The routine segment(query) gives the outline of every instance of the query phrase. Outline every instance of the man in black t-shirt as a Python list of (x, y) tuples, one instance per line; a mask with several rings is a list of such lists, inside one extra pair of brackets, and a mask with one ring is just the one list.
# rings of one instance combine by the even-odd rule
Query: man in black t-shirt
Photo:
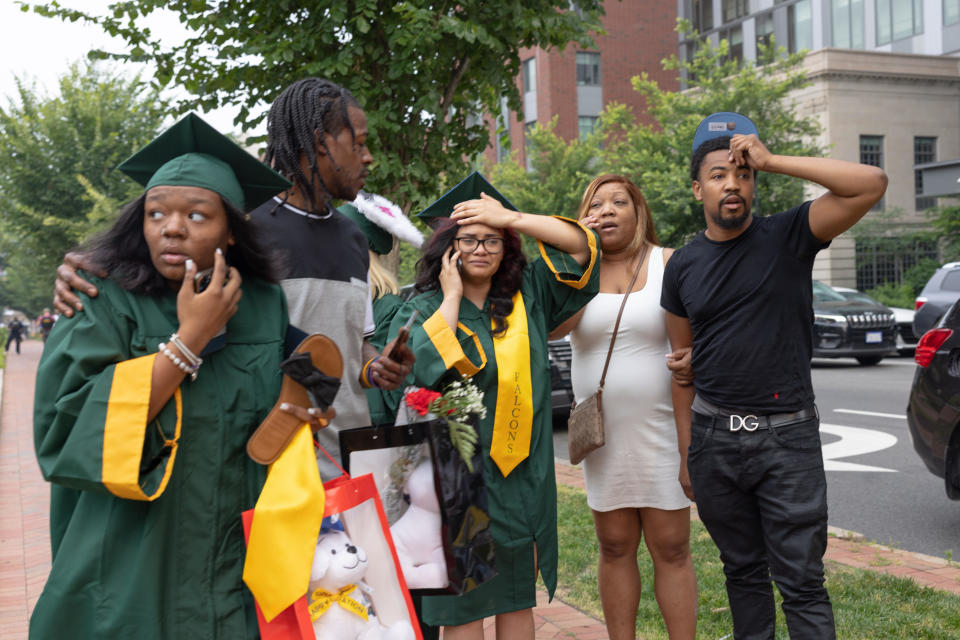
[[(823, 562), (827, 523), (826, 484), (810, 370), (812, 350), (812, 265), (817, 252), (853, 225), (883, 196), (888, 178), (879, 168), (825, 158), (772, 155), (760, 141), (752, 121), (738, 113), (716, 113), (703, 120), (694, 138), (691, 174), (694, 196), (703, 203), (707, 229), (675, 253), (665, 270), (661, 301), (673, 350), (692, 345), (693, 387), (672, 386), (681, 458), (680, 481), (721, 552), (736, 640), (773, 639), (775, 615), (771, 575), (783, 597), (783, 609), (791, 639), (835, 639), (832, 607), (824, 585)], [(785, 212), (762, 218), (751, 214), (757, 170), (807, 179), (824, 187), (827, 193)]]

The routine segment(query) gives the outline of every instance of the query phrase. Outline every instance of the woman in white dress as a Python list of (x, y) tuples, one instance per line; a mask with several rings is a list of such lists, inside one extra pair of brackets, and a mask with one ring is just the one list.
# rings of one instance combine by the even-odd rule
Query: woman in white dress
[(602, 250), (599, 294), (550, 337), (570, 332), (573, 355), (570, 369), (577, 403), (596, 392), (621, 301), (640, 259), (644, 261), (625, 306), (602, 395), (606, 445), (589, 454), (583, 462), (588, 502), (592, 511), (600, 549), (598, 572), (600, 597), (610, 639), (634, 638), (641, 587), (636, 553), (643, 538), (654, 565), (654, 593), (670, 639), (694, 639), (696, 626), (697, 584), (689, 546), (690, 504), (678, 480), (680, 460), (671, 401), (671, 373), (665, 365), (665, 354), (672, 369), (689, 371), (689, 359), (670, 352), (660, 295), (664, 267), (674, 250), (658, 247), (650, 211), (639, 189), (626, 177), (607, 174), (594, 179), (585, 191), (577, 218), (599, 233)]

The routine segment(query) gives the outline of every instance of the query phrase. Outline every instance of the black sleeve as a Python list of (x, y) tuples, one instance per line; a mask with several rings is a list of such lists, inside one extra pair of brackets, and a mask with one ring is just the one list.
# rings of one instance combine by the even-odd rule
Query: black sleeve
[(783, 222), (786, 224), (785, 241), (792, 254), (800, 258), (810, 258), (822, 249), (828, 248), (830, 241), (824, 243), (814, 236), (809, 224), (809, 211), (812, 201), (806, 201), (800, 205), (781, 214), (784, 218)]
[(681, 299), (679, 289), (679, 281), (683, 257), (681, 250), (677, 250), (668, 262), (665, 267), (661, 292), (661, 307), (667, 311), (677, 316), (683, 317), (687, 317), (688, 315)]

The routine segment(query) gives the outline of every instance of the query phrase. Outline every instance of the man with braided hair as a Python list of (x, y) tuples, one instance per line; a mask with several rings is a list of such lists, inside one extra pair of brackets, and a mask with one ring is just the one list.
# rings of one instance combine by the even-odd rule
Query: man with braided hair
[[(413, 355), (406, 346), (395, 349), (388, 343), (382, 356), (365, 338), (375, 330), (367, 280), (369, 258), (366, 238), (356, 224), (332, 208), (331, 200), (352, 201), (364, 184), (373, 160), (367, 145), (367, 119), (357, 100), (348, 90), (328, 80), (311, 77), (297, 81), (282, 92), (269, 110), (266, 162), (294, 184), (291, 188), (250, 213), (264, 245), (275, 250), (280, 263), (281, 283), (288, 300), (290, 322), (308, 333), (325, 333), (336, 342), (344, 357), (343, 381), (333, 406), (338, 414), (330, 426), (316, 433), (322, 445), (335, 457), (339, 455), (338, 430), (363, 426), (371, 423), (363, 386), (397, 389), (411, 369)], [(68, 254), (58, 271), (54, 302), (58, 311), (69, 317), (83, 308), (71, 289), (81, 289), (95, 296), (97, 289), (76, 274), (76, 267), (86, 268), (83, 254)], [(339, 473), (323, 455), (319, 462), (324, 481)]]
[[(272, 104), (267, 120), (268, 144), (265, 161), (294, 184), (292, 188), (251, 213), (265, 243), (281, 252), (282, 285), (287, 295), (291, 323), (310, 333), (325, 333), (335, 341), (344, 355), (344, 377), (334, 405), (338, 415), (329, 427), (316, 433), (319, 441), (333, 456), (339, 455), (338, 429), (370, 425), (368, 405), (362, 386), (396, 389), (409, 372), (414, 357), (406, 345), (395, 351), (389, 342), (382, 356), (368, 340), (375, 328), (367, 278), (369, 257), (366, 237), (356, 224), (333, 207), (330, 200), (353, 201), (364, 184), (373, 158), (367, 146), (367, 119), (356, 98), (346, 89), (323, 78), (305, 78), (288, 87)], [(326, 479), (338, 473), (321, 454), (321, 472)]]

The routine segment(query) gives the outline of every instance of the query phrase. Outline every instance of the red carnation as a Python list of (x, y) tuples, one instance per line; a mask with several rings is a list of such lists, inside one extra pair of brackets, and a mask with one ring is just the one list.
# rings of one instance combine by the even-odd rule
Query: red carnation
[(419, 415), (424, 416), (431, 410), (429, 408), (432, 402), (442, 395), (438, 392), (424, 388), (405, 394), (405, 400), (408, 406), (416, 411)]

